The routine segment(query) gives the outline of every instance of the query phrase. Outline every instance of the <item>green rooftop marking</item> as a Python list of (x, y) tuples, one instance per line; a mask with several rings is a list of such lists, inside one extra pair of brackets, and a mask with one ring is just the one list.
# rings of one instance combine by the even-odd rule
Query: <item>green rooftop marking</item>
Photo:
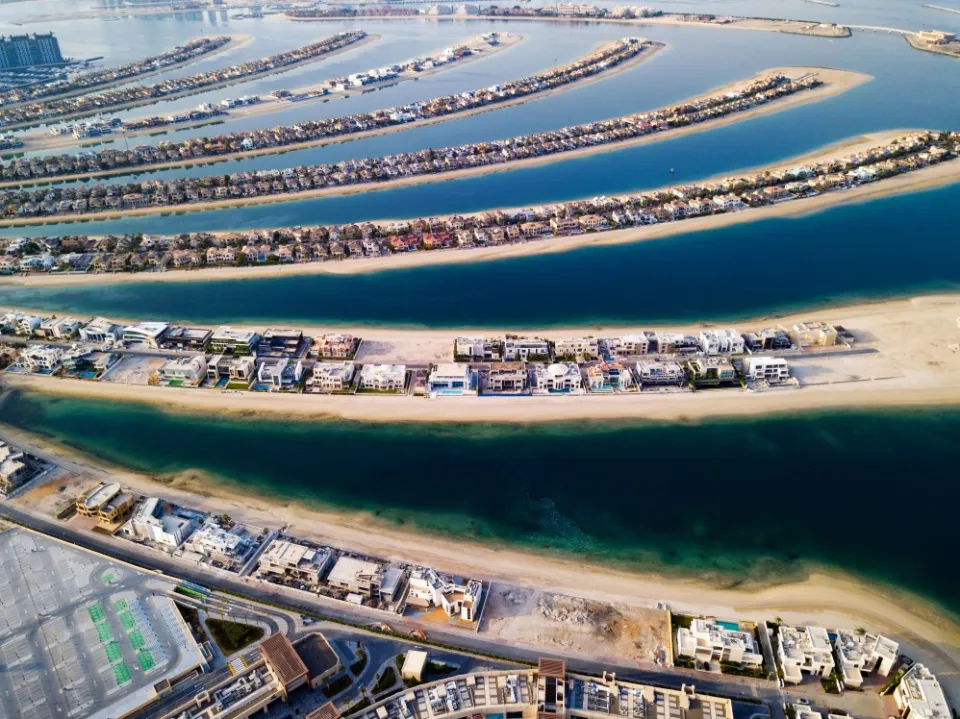
[(105, 645), (106, 656), (111, 664), (113, 664), (122, 659), (122, 654), (116, 642), (111, 641), (111, 642)]
[(146, 642), (142, 634), (139, 630), (135, 630), (128, 635), (131, 644), (135, 650), (140, 650), (145, 646)]
[(113, 606), (118, 612), (127, 609), (128, 605), (125, 599), (120, 599), (115, 602)]
[(99, 639), (101, 643), (105, 643), (113, 639), (112, 631), (107, 623), (96, 624), (96, 629)]
[(113, 666), (114, 675), (118, 685), (121, 685), (131, 681), (132, 677), (128, 668), (124, 661)]
[(105, 615), (103, 610), (99, 603), (95, 603), (88, 608), (89, 615), (95, 624), (101, 622), (105, 620)]
[(137, 627), (136, 621), (133, 616), (129, 611), (125, 611), (119, 615), (120, 620), (123, 626), (128, 632), (133, 629)]
[(156, 664), (156, 662), (149, 651), (145, 650), (137, 652), (137, 659), (142, 670), (146, 672), (153, 668)]

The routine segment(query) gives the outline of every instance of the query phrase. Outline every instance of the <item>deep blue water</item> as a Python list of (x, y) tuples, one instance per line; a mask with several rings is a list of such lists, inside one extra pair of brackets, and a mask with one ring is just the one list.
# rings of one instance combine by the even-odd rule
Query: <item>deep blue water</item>
[[(371, 512), (384, 521), (481, 541), (491, 541), (642, 569), (687, 573), (731, 583), (749, 579), (773, 580), (798, 574), (811, 561), (916, 590), (955, 610), (960, 609), (960, 579), (942, 563), (959, 549), (954, 518), (960, 486), (951, 480), (959, 457), (956, 440), (960, 427), (960, 411), (852, 412), (689, 424), (641, 423), (576, 423), (538, 426), (390, 425), (346, 422), (255, 420), (171, 414), (140, 405), (16, 395), (0, 408), (0, 419), (156, 476), (197, 468), (232, 486), (285, 502), (310, 503)], [(862, 518), (892, 518), (873, 523), (857, 523), (853, 535), (839, 531), (844, 511)]]
[(839, 207), (803, 217), (773, 219), (646, 242), (491, 262), (425, 267), (355, 275), (319, 275), (211, 282), (145, 283), (74, 287), (22, 288), (0, 286), (0, 304), (33, 307), (79, 314), (218, 322), (245, 320), (449, 327), (532, 327), (736, 319), (825, 303), (960, 288), (960, 247), (954, 214), (952, 234), (942, 208), (960, 207), (960, 184), (939, 189)]

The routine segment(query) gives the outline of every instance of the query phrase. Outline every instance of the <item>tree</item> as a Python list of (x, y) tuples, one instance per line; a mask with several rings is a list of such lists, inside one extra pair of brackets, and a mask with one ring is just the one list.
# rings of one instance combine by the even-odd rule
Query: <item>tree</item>
[(866, 635), (866, 629), (862, 626), (857, 626), (854, 631), (855, 635), (859, 637), (862, 637)]

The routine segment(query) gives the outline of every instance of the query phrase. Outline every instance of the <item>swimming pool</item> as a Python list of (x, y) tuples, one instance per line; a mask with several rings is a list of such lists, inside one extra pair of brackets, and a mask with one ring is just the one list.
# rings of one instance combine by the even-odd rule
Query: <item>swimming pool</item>
[(729, 631), (739, 631), (739, 625), (737, 622), (721, 621), (717, 621), (716, 624), (721, 627)]

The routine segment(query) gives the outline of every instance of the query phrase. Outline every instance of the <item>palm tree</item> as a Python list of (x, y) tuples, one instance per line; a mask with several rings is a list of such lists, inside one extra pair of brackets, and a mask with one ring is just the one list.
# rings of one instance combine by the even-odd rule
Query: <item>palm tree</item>
[(857, 626), (854, 631), (855, 635), (859, 637), (863, 637), (866, 633), (866, 629), (862, 626)]

